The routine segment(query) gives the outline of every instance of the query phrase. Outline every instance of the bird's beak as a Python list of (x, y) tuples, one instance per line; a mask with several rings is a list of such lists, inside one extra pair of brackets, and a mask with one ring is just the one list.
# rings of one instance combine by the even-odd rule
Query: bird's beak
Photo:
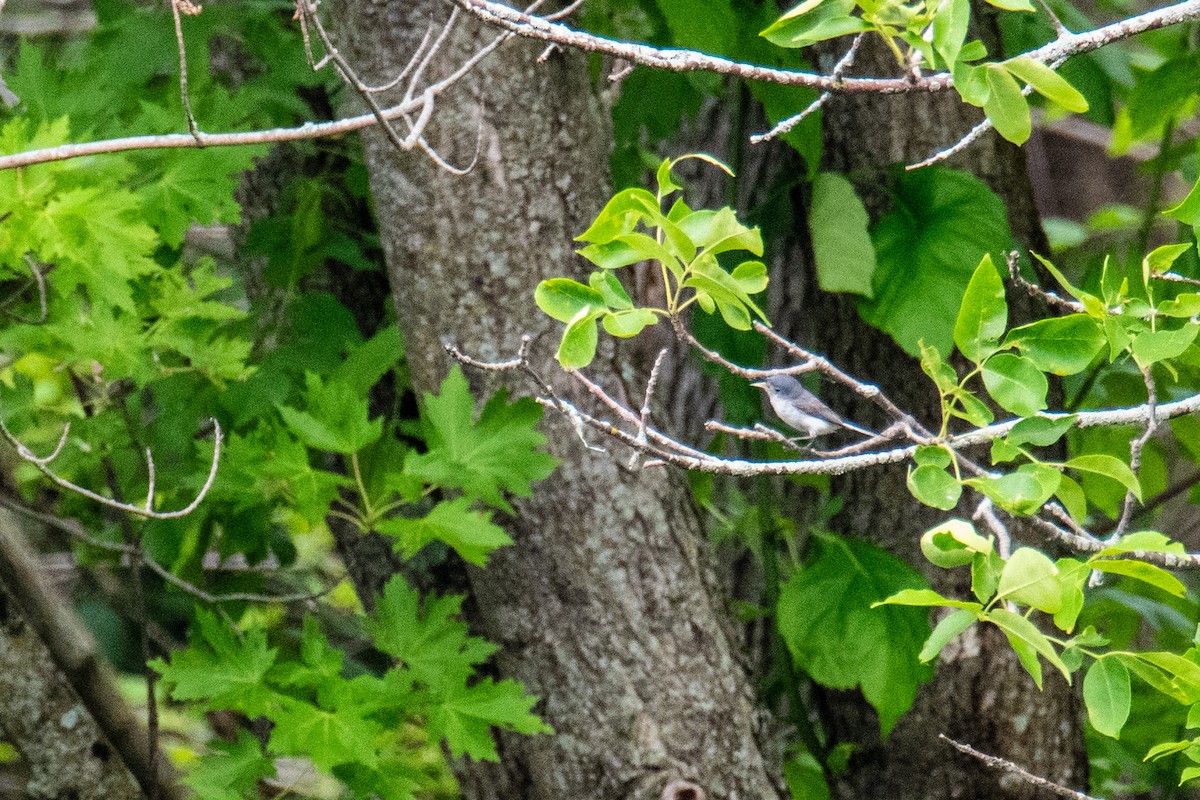
[(760, 381), (756, 382), (749, 384), (753, 387), (759, 388), (765, 390), (767, 387), (767, 383)]

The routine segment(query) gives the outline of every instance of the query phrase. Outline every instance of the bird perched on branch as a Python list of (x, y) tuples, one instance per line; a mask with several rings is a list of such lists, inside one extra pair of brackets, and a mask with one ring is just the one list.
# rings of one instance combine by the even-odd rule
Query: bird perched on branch
[(790, 375), (777, 375), (750, 385), (764, 390), (776, 415), (789, 426), (803, 433), (805, 438), (810, 440), (841, 429), (847, 429), (871, 437), (875, 434), (844, 419), (803, 386), (800, 382)]

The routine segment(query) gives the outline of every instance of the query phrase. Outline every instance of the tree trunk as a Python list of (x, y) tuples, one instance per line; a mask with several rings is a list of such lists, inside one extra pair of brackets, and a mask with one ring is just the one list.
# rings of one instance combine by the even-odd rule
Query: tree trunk
[[(588, 451), (562, 419), (547, 419), (544, 428), (562, 465), (507, 522), (516, 544), (495, 554), (486, 570), (470, 571), (480, 631), (503, 646), (497, 667), (544, 699), (538, 709), (558, 733), (553, 737), (503, 736), (500, 767), (460, 769), (464, 792), (471, 798), (768, 798), (784, 796), (775, 755), (761, 745), (753, 692), (737, 656), (739, 648), (684, 481), (659, 469), (633, 475), (618, 468), (615, 455)], [(416, 389), (434, 391), (449, 365), (442, 343), (451, 339), (477, 358), (512, 357), (523, 333), (535, 334), (534, 364), (548, 376), (558, 327), (537, 312), (531, 294), (538, 280), (555, 275), (580, 276), (582, 265), (572, 254), (572, 237), (586, 228), (607, 197), (608, 124), (583, 56), (555, 51), (539, 64), (540, 45), (511, 41), (439, 103), (429, 141), (454, 164), (469, 162), (481, 131), (480, 164), (466, 177), (452, 178), (419, 154), (398, 154), (377, 134), (366, 136), (366, 151), (396, 306)], [(443, 4), (350, 0), (347, 49), (370, 82), (384, 83), (402, 68), (432, 17), (442, 17)], [(605, 352), (589, 372), (615, 392), (640, 397), (639, 371)], [(430, 71), (455, 63), (496, 34), (466, 23), (445, 45)], [(564, 378), (566, 396), (587, 402)], [(476, 388), (488, 382), (473, 373)]]

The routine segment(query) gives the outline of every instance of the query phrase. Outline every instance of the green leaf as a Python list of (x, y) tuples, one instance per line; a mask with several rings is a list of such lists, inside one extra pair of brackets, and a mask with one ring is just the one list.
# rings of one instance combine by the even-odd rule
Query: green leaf
[(760, 257), (763, 252), (763, 244), (760, 231), (756, 228), (750, 228), (739, 222), (732, 208), (726, 207), (716, 210), (703, 209), (694, 211), (679, 219), (677, 223), (680, 230), (689, 238), (696, 249), (702, 249), (710, 256), (737, 250), (746, 250)]
[(605, 313), (601, 310), (583, 309), (567, 324), (555, 356), (564, 369), (578, 369), (588, 366), (594, 358), (598, 343), (598, 333), (596, 319)]
[(289, 429), (308, 446), (315, 449), (350, 455), (377, 441), (383, 433), (383, 419), (370, 420), (366, 394), (357, 392), (349, 383), (332, 379), (326, 384), (314, 373), (306, 373), (305, 411), (279, 405), (278, 409)]
[(944, 62), (942, 68), (949, 69), (955, 65), (967, 35), (970, 21), (970, 0), (943, 0), (938, 3), (933, 21), (933, 46)]
[(511, 680), (496, 682), (490, 677), (447, 696), (435, 703), (428, 724), (432, 735), (444, 738), (452, 756), (456, 758), (466, 755), (476, 760), (498, 761), (499, 759), (490, 731), (492, 726), (525, 734), (553, 734), (554, 730), (530, 711), (538, 698), (526, 694), (523, 685)]
[(944, 568), (953, 568), (970, 564), (977, 553), (992, 553), (993, 545), (991, 540), (978, 535), (971, 523), (957, 519), (950, 519), (926, 531), (921, 538), (920, 545), (923, 553), (928, 560), (936, 566)]
[(1059, 440), (1075, 423), (1078, 415), (1066, 415), (1053, 418), (1041, 417), (1032, 417), (1021, 420), (1012, 429), (1005, 440), (1011, 445), (1018, 446), (1026, 444), (1032, 444), (1038, 446), (1050, 446)]
[(523, 497), (531, 496), (531, 483), (549, 476), (557, 462), (554, 458), (538, 450), (547, 440), (535, 427), (542, 415), (542, 407), (527, 397), (509, 404), (505, 391), (497, 392), (485, 406), (478, 422), (474, 422), (474, 403), (461, 370), (456, 365), (443, 382), (440, 397), (426, 393), (422, 418), (428, 452), (409, 456), (405, 463), (405, 472), (435, 486), (461, 489), (469, 496), (511, 513), (511, 507), (502, 495), (507, 492)]
[(1030, 0), (986, 0), (989, 4), (1002, 9), (1012, 11), (1026, 11), (1031, 12), (1035, 10)]
[(1056, 564), (1039, 551), (1025, 546), (1016, 550), (1008, 560), (1001, 574), (997, 592), (997, 596), (1052, 614), (1056, 613), (1062, 606), (1062, 597)]
[(1102, 327), (1090, 316), (1083, 314), (1072, 314), (1062, 317), (1053, 317), (1014, 329), (1005, 339), (1005, 345), (1013, 345), (1041, 371), (1058, 375), (1069, 375), (1078, 373), (1087, 368), (1107, 341)]
[(1132, 354), (1139, 365), (1146, 367), (1164, 360), (1180, 357), (1193, 343), (1200, 329), (1200, 325), (1189, 323), (1180, 328), (1173, 330), (1145, 331), (1134, 337), (1132, 344)]
[(997, 552), (983, 554), (977, 554), (973, 560), (971, 574), (972, 592), (981, 603), (986, 603), (995, 595), (999, 582), (1000, 577), (1006, 564)]
[(366, 718), (358, 708), (342, 707), (334, 711), (291, 698), (284, 698), (278, 711), (270, 716), (275, 725), (271, 730), (270, 749), (280, 754), (304, 757), (312, 761), (316, 767), (328, 771), (341, 764), (360, 763), (372, 768), (378, 761), (376, 739), (385, 731), (380, 723)]
[(1142, 491), (1139, 481), (1127, 464), (1113, 456), (1104, 454), (1089, 454), (1075, 457), (1066, 462), (1064, 466), (1075, 470), (1102, 475), (1117, 481), (1133, 494), (1140, 502), (1142, 498)]
[(1084, 114), (1088, 109), (1088, 103), (1082, 94), (1051, 68), (1041, 62), (1025, 56), (1021, 56), (1004, 62), (1003, 66), (1018, 79), (1032, 86), (1034, 90), (1049, 100), (1070, 111)]
[(870, 29), (862, 19), (850, 15), (855, 7), (854, 0), (806, 0), (787, 12), (759, 34), (773, 44), (786, 48), (798, 48), (807, 47), (820, 41), (861, 32)]
[(1163, 211), (1163, 214), (1169, 216), (1190, 227), (1200, 227), (1200, 177), (1186, 196), (1176, 205)]
[(923, 646), (918, 658), (923, 663), (929, 663), (937, 657), (947, 644), (977, 621), (978, 615), (974, 610), (961, 609), (954, 612), (941, 619), (935, 627)]
[(809, 215), (809, 224), (818, 280), (821, 290), (828, 292), (844, 292), (862, 295), (869, 298), (873, 296), (872, 278), (876, 265), (875, 249), (868, 232), (869, 220), (866, 210), (851, 184), (845, 177), (835, 173), (820, 173), (812, 183), (812, 205)]
[(955, 371), (942, 357), (938, 349), (926, 344), (923, 340), (919, 342), (920, 348), (921, 368), (933, 381), (941, 394), (952, 394), (958, 389), (958, 378)]
[(535, 291), (535, 302), (542, 311), (559, 322), (570, 323), (582, 312), (606, 308), (605, 296), (595, 289), (573, 280), (565, 278), (553, 278), (540, 282)]
[(803, 569), (794, 572), (781, 589), (777, 612), (779, 631), (797, 664), (818, 682), (831, 688), (850, 689), (860, 685), (868, 701), (877, 709), (885, 735), (912, 704), (918, 685), (931, 677), (930, 668), (919, 665), (916, 657), (929, 634), (928, 613), (921, 609), (890, 605), (872, 608), (873, 603), (885, 600), (903, 589), (920, 587), (921, 577), (888, 554), (864, 542), (820, 534), (816, 558)]
[(982, 476), (965, 480), (964, 483), (980, 491), (1005, 510), (1018, 515), (1029, 515), (1037, 512), (1052, 495), (1057, 491), (1061, 481), (1061, 473), (1055, 468), (1041, 464), (1024, 464), (1016, 472), (999, 476)]
[(908, 473), (906, 483), (912, 495), (922, 503), (943, 510), (950, 510), (956, 506), (962, 491), (962, 487), (958, 480), (945, 469), (929, 466), (919, 466)]
[(1032, 126), (1028, 103), (1015, 79), (1003, 65), (988, 64), (986, 75), (989, 96), (983, 107), (986, 115), (1000, 135), (1017, 145), (1024, 144), (1031, 134)]
[(1002, 608), (994, 608), (986, 615), (986, 621), (992, 622), (1008, 636), (1011, 642), (1015, 640), (1023, 642), (1060, 671), (1067, 682), (1071, 683), (1070, 672), (1049, 640), (1026, 618)]
[(1055, 496), (1059, 499), (1070, 516), (1078, 522), (1085, 521), (1087, 513), (1087, 501), (1085, 492), (1078, 482), (1066, 475), (1062, 475)]
[(375, 615), (365, 622), (367, 633), (380, 651), (396, 658), (411, 670), (416, 679), (437, 690), (450, 692), (465, 684), (474, 671), (474, 666), (483, 662), (497, 650), (497, 646), (468, 634), (466, 624), (457, 619), (464, 597), (428, 595), (423, 604), (419, 593), (408, 584), (403, 577), (397, 575), (390, 579), (377, 601)]
[[(1059, 582), (1062, 592), (1062, 606), (1054, 615), (1054, 624), (1069, 634), (1074, 628), (1084, 603), (1083, 588), (1090, 574), (1090, 570), (1086, 564), (1074, 559), (1062, 558), (1055, 563), (1059, 571)], [(1082, 639), (1089, 638), (1081, 635), (1072, 641), (1082, 646)]]
[(999, 339), (1006, 329), (1008, 311), (1003, 284), (989, 254), (985, 254), (976, 269), (965, 291), (953, 332), (955, 342), (962, 354), (973, 363), (979, 364), (993, 354), (999, 346)]
[(1083, 696), (1091, 724), (1101, 734), (1119, 739), (1121, 730), (1128, 718), (1131, 706), (1131, 691), (1129, 670), (1118, 660), (1113, 658), (1101, 658), (1094, 662), (1085, 675), (1083, 686)]
[(1003, 204), (982, 182), (967, 174), (937, 167), (895, 174), (892, 210), (877, 223), (872, 232), (877, 261), (873, 283), (874, 299), (860, 301), (859, 312), (868, 323), (892, 336), (909, 354), (921, 355), (920, 341), (944, 354), (954, 345), (953, 329), (963, 296), (977, 265), (985, 253), (1002, 253), (1010, 247), (1011, 237)]
[(262, 753), (261, 743), (247, 730), (238, 730), (236, 741), (230, 742), (215, 738), (207, 742), (205, 755), (187, 765), (186, 776), (179, 782), (192, 789), (200, 800), (242, 800), (255, 794), (260, 779), (276, 775), (273, 760)]
[(1031, 254), (1051, 273), (1063, 288), (1084, 306), (1089, 316), (1101, 320), (1107, 319), (1109, 315), (1104, 303), (1097, 297), (1074, 286), (1054, 264), (1037, 253)]
[(1136, 560), (1099, 558), (1088, 561), (1091, 567), (1102, 572), (1130, 577), (1156, 587), (1176, 597), (1183, 598), (1187, 593), (1186, 587), (1173, 574), (1162, 568), (1152, 564)]
[(1157, 313), (1164, 316), (1181, 317), (1191, 317), (1200, 316), (1200, 293), (1184, 293), (1161, 303), (1157, 306)]
[(658, 323), (658, 316), (648, 309), (642, 308), (634, 308), (605, 314), (602, 318), (602, 323), (605, 329), (609, 334), (623, 338), (629, 338), (637, 335), (646, 327)]
[(601, 270), (592, 273), (589, 277), (589, 283), (591, 287), (601, 294), (605, 304), (610, 308), (617, 310), (626, 310), (634, 308), (632, 301), (618, 278), (610, 272)]
[(276, 660), (277, 650), (267, 647), (266, 632), (257, 628), (246, 632), (241, 640), (224, 621), (205, 611), (197, 610), (196, 628), (186, 649), (172, 653), (169, 664), (158, 658), (149, 664), (171, 688), (170, 695), (175, 700), (200, 702), (204, 707), (213, 710), (232, 709), (254, 717), (269, 712), (276, 697), (264, 683), (265, 676)]
[(980, 611), (983, 607), (978, 603), (955, 600), (928, 589), (904, 589), (885, 599), (872, 604), (872, 608), (883, 605), (895, 605), (925, 607), (948, 607), (965, 610)]
[(990, 395), (1000, 406), (1017, 415), (1027, 417), (1036, 414), (1047, 407), (1046, 397), (1049, 387), (1046, 377), (1030, 359), (1008, 353), (997, 353), (984, 362), (982, 373), (985, 385)]
[(454, 549), (467, 562), (481, 567), (486, 565), (489, 554), (495, 549), (511, 544), (512, 540), (503, 529), (491, 522), (490, 514), (470, 510), (471, 500), (465, 496), (438, 503), (428, 515), (417, 520), (395, 517), (378, 522), (376, 527), (379, 532), (395, 538), (397, 549), (402, 549), (406, 558), (410, 558), (432, 541), (441, 541)]

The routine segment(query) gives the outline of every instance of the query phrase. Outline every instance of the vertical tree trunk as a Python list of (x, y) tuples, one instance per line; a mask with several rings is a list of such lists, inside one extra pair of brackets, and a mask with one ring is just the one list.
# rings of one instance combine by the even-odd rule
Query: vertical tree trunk
[[(659, 469), (633, 475), (618, 468), (615, 455), (588, 451), (562, 420), (548, 419), (545, 428), (562, 465), (507, 522), (517, 544), (496, 554), (487, 569), (470, 571), (481, 631), (503, 646), (497, 666), (544, 699), (538, 709), (558, 733), (552, 738), (503, 737), (500, 769), (461, 769), (466, 795), (475, 798), (782, 798), (776, 759), (761, 746), (753, 692), (737, 657), (738, 647), (684, 481)], [(429, 136), (437, 150), (457, 165), (469, 162), (481, 130), (481, 162), (469, 176), (456, 178), (440, 171), (421, 154), (397, 155), (378, 134), (366, 137), (367, 156), (396, 305), (416, 388), (433, 391), (449, 366), (442, 343), (451, 339), (478, 358), (511, 357), (525, 332), (536, 335), (536, 365), (548, 374), (556, 333), (532, 302), (533, 287), (545, 276), (581, 274), (581, 261), (572, 255), (572, 237), (584, 229), (607, 197), (608, 123), (583, 56), (555, 51), (540, 63), (538, 45), (510, 41), (440, 103)], [(352, 0), (347, 11), (349, 52), (371, 82), (385, 83), (402, 68), (432, 17), (442, 18), (444, 5), (430, 1), (407, 4)], [(609, 352), (589, 371), (616, 392), (641, 393), (638, 372)], [(452, 37), (431, 69), (460, 61), (495, 33), (466, 24)]]

